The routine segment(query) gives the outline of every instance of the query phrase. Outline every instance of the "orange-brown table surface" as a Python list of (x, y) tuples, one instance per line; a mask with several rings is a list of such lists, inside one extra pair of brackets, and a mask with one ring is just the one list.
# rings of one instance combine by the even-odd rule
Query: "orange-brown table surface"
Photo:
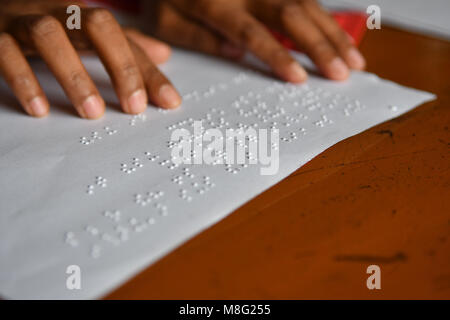
[[(390, 28), (368, 31), (360, 47), (368, 62), (367, 70), (404, 85), (433, 92), (439, 98), (395, 119), (387, 122), (339, 143), (318, 156), (278, 184), (243, 206), (222, 221), (192, 239), (129, 281), (106, 297), (110, 299), (231, 299), (414, 298), (450, 298), (450, 51), (450, 43)], [(366, 268), (373, 263), (381, 267), (381, 290), (368, 290), (366, 286)]]

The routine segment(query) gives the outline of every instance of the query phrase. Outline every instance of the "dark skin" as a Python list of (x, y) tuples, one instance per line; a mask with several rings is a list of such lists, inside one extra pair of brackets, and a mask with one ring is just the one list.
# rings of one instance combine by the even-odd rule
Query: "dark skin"
[[(49, 111), (49, 103), (31, 68), (26, 59), (27, 55), (39, 55), (47, 64), (81, 117), (89, 119), (99, 118), (104, 114), (105, 104), (92, 80), (80, 61), (79, 54), (87, 50), (92, 50), (99, 56), (109, 74), (124, 112), (134, 114), (143, 112), (146, 108), (148, 100), (161, 108), (176, 108), (181, 104), (181, 98), (171, 83), (158, 69), (156, 65), (167, 60), (171, 49), (165, 44), (138, 31), (122, 27), (108, 10), (101, 8), (86, 8), (81, 5), (81, 30), (68, 30), (65, 25), (67, 17), (66, 8), (69, 4), (61, 1), (1, 0), (0, 8), (0, 72), (28, 114), (37, 117), (45, 116)], [(279, 43), (273, 38), (264, 25), (287, 35), (310, 56), (324, 76), (334, 80), (344, 80), (349, 76), (349, 69), (364, 69), (365, 61), (353, 45), (350, 38), (314, 0), (162, 0), (152, 3), (152, 29), (157, 37), (171, 44), (231, 59), (239, 59), (247, 49), (271, 67), (275, 75), (286, 81), (298, 83), (307, 80), (307, 73)]]

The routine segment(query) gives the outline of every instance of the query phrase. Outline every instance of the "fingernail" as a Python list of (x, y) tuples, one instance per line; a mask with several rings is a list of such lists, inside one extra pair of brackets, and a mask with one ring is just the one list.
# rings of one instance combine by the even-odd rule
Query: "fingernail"
[(347, 56), (347, 58), (352, 68), (359, 69), (363, 69), (365, 66), (365, 60), (358, 50), (354, 48), (352, 48), (348, 51)]
[(181, 102), (181, 98), (174, 88), (171, 85), (165, 84), (160, 88), (159, 93), (160, 99), (161, 99), (165, 107), (172, 108), (179, 106)]
[(35, 97), (29, 102), (29, 106), (33, 115), (37, 117), (42, 117), (48, 114), (48, 104), (46, 100), (45, 100), (41, 97)]
[(330, 62), (329, 67), (331, 75), (332, 78), (338, 80), (342, 80), (348, 77), (349, 71), (346, 65), (342, 59), (338, 57), (336, 57)]
[(82, 107), (80, 111), (80, 113), (83, 118), (94, 119), (98, 118), (102, 116), (104, 111), (104, 106), (102, 100), (96, 95), (91, 95), (83, 102)]
[(305, 70), (296, 62), (292, 62), (289, 66), (287, 70), (287, 79), (288, 81), (297, 83), (298, 82), (302, 82), (306, 80), (307, 78), (307, 74)]
[(240, 58), (244, 53), (244, 51), (240, 48), (231, 44), (232, 43), (225, 42), (221, 47), (221, 51), (223, 56), (229, 58), (233, 59)]
[(132, 114), (137, 114), (141, 113), (146, 109), (147, 105), (147, 96), (144, 90), (140, 89), (136, 91), (128, 98), (128, 109), (127, 111)]

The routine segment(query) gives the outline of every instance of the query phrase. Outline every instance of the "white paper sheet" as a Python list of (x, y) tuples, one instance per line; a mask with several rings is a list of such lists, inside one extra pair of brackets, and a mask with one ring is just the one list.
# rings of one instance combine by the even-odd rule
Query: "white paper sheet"
[(367, 6), (374, 5), (378, 5), (381, 10), (381, 29), (384, 24), (396, 26), (400, 28), (441, 38), (446, 40), (450, 40), (450, 21), (449, 17), (450, 9), (450, 0), (379, 0), (375, 1), (371, 0), (320, 0), (320, 2), (330, 9), (356, 9), (366, 13)]
[[(336, 83), (312, 75), (305, 85), (289, 85), (254, 70), (213, 58), (176, 50), (169, 63), (162, 68), (184, 96), (183, 107), (174, 111), (164, 111), (152, 107), (142, 116), (130, 116), (110, 107), (102, 119), (94, 121), (83, 120), (70, 113), (70, 106), (58, 85), (41, 62), (34, 65), (44, 89), (52, 101), (51, 115), (44, 119), (33, 119), (14, 109), (15, 100), (4, 84), (0, 85), (0, 293), (6, 298), (93, 298), (102, 296), (188, 239), (221, 219), (246, 202), (282, 179), (321, 152), (339, 141), (386, 120), (393, 118), (432, 98), (432, 94), (406, 88), (364, 72), (354, 72), (348, 82)], [(182, 127), (189, 128), (192, 121), (203, 119), (205, 127), (237, 128), (239, 124), (279, 129), (280, 139), (278, 146), (280, 161), (279, 174), (262, 176), (258, 165), (241, 166), (181, 165), (173, 169), (170, 159), (170, 135), (173, 128)], [(84, 63), (98, 85), (106, 102), (117, 107), (117, 100), (102, 66), (96, 58), (85, 58)], [(69, 290), (66, 286), (68, 265), (78, 265), (81, 269), (81, 290)]]

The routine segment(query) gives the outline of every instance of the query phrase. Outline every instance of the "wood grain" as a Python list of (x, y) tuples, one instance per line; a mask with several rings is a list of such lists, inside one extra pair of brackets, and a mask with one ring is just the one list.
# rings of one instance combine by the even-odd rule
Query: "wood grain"
[[(309, 299), (450, 298), (450, 92), (450, 43), (390, 28), (368, 31), (360, 47), (368, 61), (368, 71), (405, 85), (435, 93), (439, 98), (397, 118), (341, 142), (321, 154), (278, 184), (245, 205), (219, 223), (208, 229), (142, 272), (105, 298), (110, 299)], [(374, 263), (381, 267), (381, 290), (367, 290), (366, 285), (366, 267)]]

